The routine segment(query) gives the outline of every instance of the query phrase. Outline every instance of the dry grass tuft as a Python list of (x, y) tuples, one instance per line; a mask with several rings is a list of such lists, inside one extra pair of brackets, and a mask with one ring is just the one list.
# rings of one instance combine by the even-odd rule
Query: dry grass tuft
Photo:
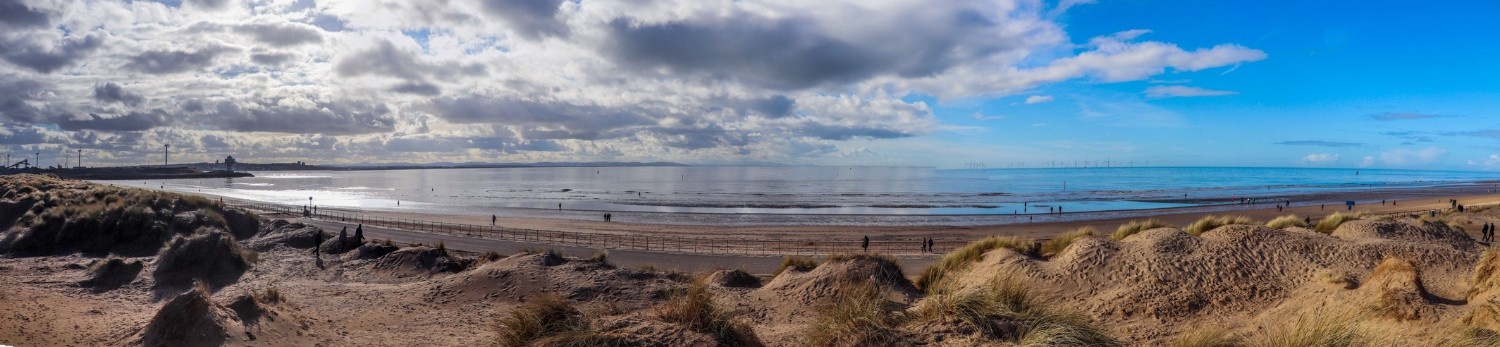
[(554, 296), (539, 296), (515, 308), (498, 320), (496, 327), (500, 346), (527, 346), (546, 338), (560, 338), (573, 341), (578, 333), (587, 333), (589, 329), (588, 319), (569, 302)]
[(995, 236), (975, 241), (946, 254), (940, 261), (924, 270), (917, 279), (915, 285), (924, 290), (937, 285), (943, 280), (946, 274), (961, 270), (969, 264), (982, 258), (985, 253), (1000, 248), (1008, 248), (1024, 254), (1033, 255), (1032, 249), (1034, 242), (1010, 236)]
[(1160, 228), (1167, 228), (1173, 226), (1155, 218), (1143, 220), (1133, 220), (1120, 226), (1110, 237), (1114, 240), (1122, 240), (1130, 236), (1142, 231)]
[(1076, 239), (1087, 236), (1095, 236), (1096, 230), (1091, 226), (1084, 226), (1084, 227), (1060, 234), (1042, 244), (1040, 253), (1044, 257), (1051, 257), (1062, 252)]
[(1256, 347), (1311, 346), (1373, 346), (1380, 345), (1380, 341), (1363, 327), (1353, 314), (1319, 311), (1285, 321), (1281, 324), (1273, 326), (1250, 338), (1246, 345)]
[(1337, 212), (1327, 216), (1317, 223), (1314, 230), (1320, 233), (1331, 234), (1339, 226), (1348, 221), (1362, 219), (1365, 213), (1359, 212), (1351, 213)]
[(259, 301), (267, 303), (277, 303), (285, 301), (286, 299), (276, 286), (270, 286), (255, 295), (255, 296)]
[(810, 257), (786, 256), (783, 260), (778, 269), (773, 272), (772, 276), (773, 278), (778, 276), (785, 271), (789, 269), (800, 272), (804, 272), (813, 270), (818, 266), (818, 262)]
[(589, 255), (591, 256), (583, 260), (589, 262), (595, 263), (603, 267), (608, 268), (614, 268), (615, 266), (610, 262), (608, 252), (607, 250), (599, 250)]
[(1230, 225), (1251, 225), (1258, 224), (1248, 217), (1242, 216), (1232, 216), (1226, 215), (1224, 216), (1206, 216), (1189, 225), (1184, 231), (1195, 236), (1201, 235), (1202, 233), (1211, 231), (1220, 227)]
[(1284, 229), (1290, 227), (1295, 227), (1308, 228), (1309, 226), (1305, 219), (1294, 215), (1288, 215), (1284, 216), (1278, 217), (1266, 223), (1266, 226), (1271, 228)]
[(1316, 276), (1325, 283), (1340, 285), (1347, 289), (1353, 289), (1357, 288), (1359, 284), (1358, 279), (1354, 274), (1344, 271), (1328, 269), (1318, 271)]
[(734, 320), (733, 314), (715, 303), (704, 277), (697, 277), (685, 289), (673, 296), (655, 311), (656, 315), (664, 321), (683, 325), (690, 330), (712, 336), (718, 341), (720, 346), (759, 346), (763, 345), (748, 324)]
[(837, 295), (833, 304), (820, 309), (818, 318), (805, 329), (804, 341), (807, 346), (883, 346), (902, 345), (903, 340), (898, 328), (904, 318), (899, 309), (884, 297), (883, 290), (873, 283), (861, 282), (846, 285)]
[(500, 260), (504, 258), (504, 256), (494, 251), (487, 251), (479, 255), (476, 259), (476, 265), (483, 264)]
[(824, 263), (833, 262), (855, 261), (862, 260), (874, 261), (879, 262), (896, 263), (895, 258), (882, 254), (860, 253), (833, 253), (824, 258)]
[(951, 292), (936, 294), (929, 297), (926, 305), (916, 312), (915, 318), (932, 321), (956, 321), (968, 326), (993, 341), (1025, 346), (1119, 346), (1121, 342), (1111, 337), (1102, 329), (1092, 324), (1086, 316), (1075, 313), (1050, 310), (1046, 307), (1046, 303), (1021, 276), (1010, 273), (995, 276), (988, 285), (980, 289), (955, 293)]

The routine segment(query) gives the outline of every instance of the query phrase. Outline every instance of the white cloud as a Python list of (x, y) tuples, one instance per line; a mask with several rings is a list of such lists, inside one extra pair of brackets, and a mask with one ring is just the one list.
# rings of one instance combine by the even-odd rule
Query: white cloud
[(1339, 159), (1339, 154), (1321, 153), (1316, 153), (1314, 154), (1309, 154), (1303, 157), (1302, 161), (1306, 163), (1324, 164), (1329, 163), (1337, 162)]
[(1145, 94), (1147, 97), (1154, 98), (1187, 97), (1195, 97), (1220, 96), (1237, 94), (1237, 92), (1205, 89), (1197, 87), (1172, 85), (1170, 86), (1153, 86), (1146, 89)]
[(1500, 154), (1491, 154), (1489, 157), (1478, 160), (1471, 159), (1467, 161), (1467, 164), (1471, 166), (1480, 166), (1486, 169), (1500, 168)]
[(1381, 151), (1379, 159), (1381, 164), (1391, 166), (1406, 166), (1433, 163), (1443, 158), (1447, 154), (1447, 150), (1439, 147), (1429, 147), (1421, 149), (1411, 149), (1401, 148), (1384, 151)]
[(979, 112), (975, 112), (972, 116), (974, 119), (982, 121), (995, 120), (999, 120), (1007, 118), (1002, 115), (985, 115)]
[(1362, 160), (1360, 166), (1361, 167), (1370, 167), (1374, 165), (1376, 160), (1374, 156), (1365, 156)]
[[(171, 143), (183, 160), (212, 160), (234, 153), (255, 153), (245, 161), (380, 162), (384, 161), (777, 160), (856, 153), (845, 144), (919, 137), (946, 129), (927, 103), (903, 101), (902, 96), (917, 93), (948, 99), (1008, 96), (1074, 78), (1111, 82), (1144, 80), (1169, 72), (1190, 72), (1262, 60), (1266, 53), (1231, 43), (1192, 48), (1161, 41), (1140, 41), (1150, 30), (1137, 29), (1093, 38), (1071, 38), (1055, 17), (1090, 0), (1065, 0), (1050, 8), (1037, 0), (867, 1), (631, 1), (623, 0), (431, 1), (427, 0), (193, 1), (177, 7), (160, 2), (115, 0), (79, 1), (15, 0), (0, 35), (0, 67), (0, 145), (10, 148), (99, 148), (101, 158), (121, 163), (151, 162), (160, 143)], [(1101, 103), (1084, 112), (1086, 119), (1110, 123), (1160, 125), (1180, 122), (1178, 115), (1146, 105)], [(1051, 95), (1030, 95), (1027, 105), (1054, 101)]]

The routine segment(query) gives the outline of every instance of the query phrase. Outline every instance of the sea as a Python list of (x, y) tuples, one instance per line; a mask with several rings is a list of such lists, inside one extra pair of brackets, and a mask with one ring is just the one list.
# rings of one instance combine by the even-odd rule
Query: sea
[(1366, 169), (1191, 167), (1043, 168), (993, 169), (939, 169), (927, 167), (863, 167), (803, 166), (781, 167), (558, 167), (254, 172), (251, 178), (100, 181), (106, 183), (263, 202), (337, 209), (463, 215), (599, 220), (604, 212), (613, 214), (613, 220), (684, 224), (785, 225), (812, 224), (895, 225), (918, 224), (972, 225), (1047, 220), (1084, 213), (1107, 216), (1133, 211), (1237, 205), (1252, 199), (1268, 201), (1322, 199), (1365, 190), (1491, 185), (1500, 175), (1492, 172)]

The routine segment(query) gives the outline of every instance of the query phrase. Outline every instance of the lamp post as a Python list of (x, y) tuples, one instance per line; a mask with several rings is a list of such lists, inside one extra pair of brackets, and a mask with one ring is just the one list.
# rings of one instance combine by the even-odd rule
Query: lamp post
[(82, 164), (81, 163), (81, 154), (82, 150), (80, 149), (78, 149), (78, 168), (83, 168)]
[(163, 166), (167, 166), (169, 161), (168, 162), (169, 154), (169, 149), (170, 145), (168, 144), (164, 144), (164, 162)]

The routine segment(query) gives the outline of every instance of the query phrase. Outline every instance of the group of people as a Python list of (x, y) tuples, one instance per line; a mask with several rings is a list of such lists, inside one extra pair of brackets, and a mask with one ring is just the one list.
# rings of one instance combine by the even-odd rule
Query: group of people
[(1485, 242), (1490, 243), (1494, 242), (1495, 230), (1495, 225), (1491, 223), (1485, 223), (1482, 227), (1481, 231), (1482, 235), (1482, 239), (1481, 242)]
[[(932, 238), (928, 238), (924, 237), (920, 242), (920, 248), (922, 252), (930, 252), (934, 251), (935, 240)], [(870, 244), (870, 238), (867, 236), (863, 236), (861, 243), (861, 247), (863, 252), (868, 252)]]
[[(313, 230), (314, 240), (313, 254), (320, 257), (320, 250), (324, 242), (322, 230)], [(351, 243), (349, 239), (347, 226), (344, 226), (341, 230), (338, 237), (340, 249), (348, 249)], [(353, 244), (358, 245), (364, 241), (362, 224), (358, 224), (355, 230)]]

